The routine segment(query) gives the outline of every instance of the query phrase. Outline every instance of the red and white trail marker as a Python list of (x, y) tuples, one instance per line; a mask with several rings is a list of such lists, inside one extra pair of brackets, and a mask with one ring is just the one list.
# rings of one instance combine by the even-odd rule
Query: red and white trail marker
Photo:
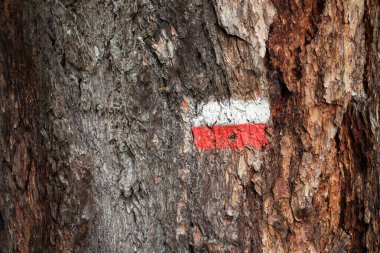
[(265, 136), (265, 131), (270, 114), (269, 104), (266, 99), (261, 99), (245, 101), (232, 99), (221, 102), (210, 102), (199, 106), (198, 115), (193, 122), (192, 130), (196, 147), (200, 149), (225, 149), (229, 148), (242, 150), (247, 146), (254, 148), (260, 148), (268, 144), (268, 140)]

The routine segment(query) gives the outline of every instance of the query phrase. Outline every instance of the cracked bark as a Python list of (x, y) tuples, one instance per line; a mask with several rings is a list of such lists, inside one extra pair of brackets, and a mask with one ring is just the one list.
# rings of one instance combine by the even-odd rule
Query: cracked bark
[[(0, 7), (0, 252), (319, 252), (377, 252), (380, 247), (379, 228), (380, 153), (379, 114), (379, 3), (374, 0), (262, 1), (214, 0), (210, 1), (148, 0), (76, 1), (2, 0)], [(190, 128), (199, 104), (213, 100), (266, 98), (267, 97), (271, 103), (271, 117), (267, 127), (268, 148), (260, 149), (201, 151), (195, 149)]]

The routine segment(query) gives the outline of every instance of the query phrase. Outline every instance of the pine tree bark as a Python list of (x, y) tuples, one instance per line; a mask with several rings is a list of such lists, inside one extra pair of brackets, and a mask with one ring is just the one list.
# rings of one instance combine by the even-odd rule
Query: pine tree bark
[[(83, 1), (1, 0), (0, 9), (0, 252), (378, 252), (380, 245), (380, 210), (379, 45), (379, 2), (375, 0), (350, 1), (340, 0), (244, 0), (187, 0), (135, 0)], [(270, 101), (271, 115), (266, 131), (269, 145), (259, 149), (198, 150), (194, 145), (191, 127), (199, 104), (209, 101), (222, 101), (230, 98), (245, 100), (265, 97)]]

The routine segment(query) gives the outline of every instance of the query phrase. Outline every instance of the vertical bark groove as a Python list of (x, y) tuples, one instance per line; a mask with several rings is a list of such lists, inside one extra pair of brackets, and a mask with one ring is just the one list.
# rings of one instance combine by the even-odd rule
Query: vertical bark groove
[[(254, 0), (137, 0), (81, 1), (3, 0), (0, 6), (0, 252), (321, 252), (377, 252), (379, 247), (379, 166), (380, 162), (379, 107), (379, 3), (374, 0), (357, 1), (329, 0), (308, 1)], [(269, 146), (259, 149), (196, 150), (191, 130), (201, 104), (211, 101), (260, 99), (269, 99), (272, 113), (266, 128)]]

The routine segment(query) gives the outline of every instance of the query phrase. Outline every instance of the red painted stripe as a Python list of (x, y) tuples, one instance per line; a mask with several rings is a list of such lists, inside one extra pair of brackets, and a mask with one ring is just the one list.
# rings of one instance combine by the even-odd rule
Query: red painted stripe
[(192, 130), (194, 138), (194, 142), (197, 148), (202, 149), (225, 149), (229, 148), (242, 150), (247, 146), (254, 148), (260, 148), (268, 144), (268, 141), (265, 135), (266, 124), (239, 124), (237, 125), (216, 126), (210, 127), (202, 126), (196, 127), (192, 127)]

